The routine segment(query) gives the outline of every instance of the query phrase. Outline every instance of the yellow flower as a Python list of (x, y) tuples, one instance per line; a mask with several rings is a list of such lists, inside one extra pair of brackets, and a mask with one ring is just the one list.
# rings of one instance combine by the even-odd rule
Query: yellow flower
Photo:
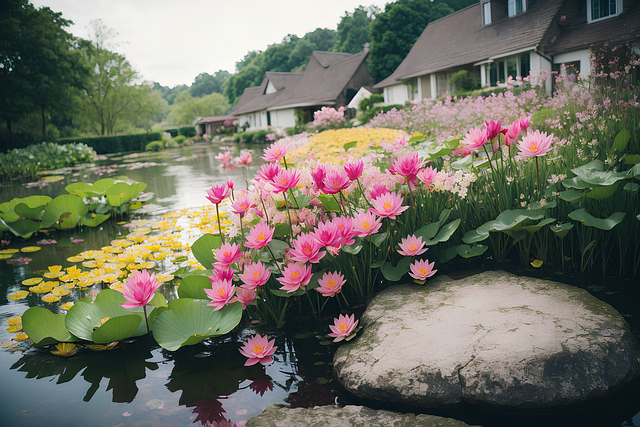
[(51, 350), (51, 353), (55, 355), (62, 356), (70, 356), (76, 353), (77, 351), (77, 347), (75, 344), (71, 343), (60, 343), (55, 345), (56, 350)]
[(26, 297), (29, 293), (28, 291), (20, 290), (22, 291), (17, 291), (16, 293), (9, 295), (8, 294), (8, 298), (15, 300), (18, 300), (26, 298)]
[(61, 306), (61, 309), (65, 310), (69, 310), (74, 304), (74, 302), (67, 302)]
[(20, 333), (15, 337), (12, 339), (15, 341), (24, 341), (28, 339), (29, 337), (24, 333)]
[(21, 324), (21, 316), (17, 316), (8, 319), (7, 322), (9, 325), (16, 325)]
[(58, 296), (57, 296), (52, 293), (48, 293), (42, 297), (42, 300), (46, 302), (51, 303), (58, 301), (62, 297)]

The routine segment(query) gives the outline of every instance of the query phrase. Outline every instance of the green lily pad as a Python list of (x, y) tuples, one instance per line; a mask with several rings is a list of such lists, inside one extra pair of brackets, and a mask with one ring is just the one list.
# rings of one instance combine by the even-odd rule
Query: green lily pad
[(559, 224), (550, 226), (550, 229), (561, 239), (563, 239), (573, 227), (573, 223), (563, 223)]
[(274, 257), (277, 259), (283, 258), (284, 257), (285, 249), (289, 249), (289, 245), (286, 242), (279, 240), (274, 239), (269, 242), (268, 246), (272, 252)]
[(401, 280), (404, 275), (410, 271), (410, 265), (413, 260), (413, 257), (403, 257), (395, 266), (390, 262), (385, 262), (381, 267), (381, 271), (384, 277), (388, 280), (394, 282)]
[(598, 228), (604, 230), (610, 230), (620, 223), (625, 217), (626, 213), (621, 212), (617, 212), (605, 219), (596, 218), (591, 215), (587, 213), (585, 209), (580, 209), (570, 213), (569, 217), (574, 220), (579, 221), (584, 225), (593, 227)]
[(115, 183), (115, 179), (111, 178), (106, 178), (95, 182), (94, 184), (83, 182), (78, 182), (70, 184), (65, 187), (65, 191), (71, 194), (75, 194), (81, 197), (102, 197), (108, 189), (112, 187)]
[(8, 222), (13, 222), (17, 221), (20, 217), (14, 210), (15, 206), (23, 200), (19, 198), (15, 198), (10, 201), (0, 204), (0, 218)]
[(141, 323), (146, 327), (145, 321), (141, 316), (134, 314), (120, 316), (111, 318), (92, 332), (92, 341), (97, 344), (106, 344), (133, 336)]
[(488, 250), (488, 246), (484, 245), (478, 245), (472, 246), (461, 244), (456, 247), (457, 252), (461, 257), (465, 258), (469, 258), (481, 255)]
[(618, 172), (604, 171), (605, 163), (599, 160), (594, 160), (585, 165), (572, 169), (572, 172), (578, 176), (583, 182), (592, 186), (596, 185), (599, 186), (607, 186), (612, 185), (618, 181), (631, 177), (630, 171)]
[(208, 297), (204, 290), (208, 288), (211, 290), (212, 284), (208, 276), (192, 275), (183, 278), (178, 289), (178, 294), (179, 298), (208, 299)]
[(340, 212), (340, 208), (337, 202), (334, 198), (334, 197), (326, 195), (319, 195), (318, 198), (322, 204), (324, 208), (328, 211), (335, 212)]
[(594, 187), (591, 191), (587, 193), (587, 197), (597, 200), (601, 200), (610, 197), (615, 194), (620, 183), (619, 181), (613, 184), (608, 186)]
[(585, 193), (577, 191), (569, 190), (565, 191), (563, 191), (559, 193), (559, 197), (564, 200), (568, 202), (573, 203), (583, 199), (582, 198), (585, 196)]
[(47, 204), (43, 215), (42, 224), (42, 228), (48, 228), (57, 223), (57, 228), (62, 229), (68, 229), (76, 227), (79, 221), (88, 211), (88, 207), (79, 196), (69, 195), (62, 195), (57, 197)]
[(427, 240), (425, 243), (426, 246), (431, 246), (439, 243), (448, 241), (452, 235), (458, 228), (461, 222), (461, 219), (457, 219), (445, 225), (441, 228), (436, 236), (431, 239)]
[(117, 182), (106, 191), (105, 195), (111, 207), (119, 207), (129, 202), (143, 192), (147, 186), (145, 183), (137, 182), (131, 183), (121, 182)]
[(358, 141), (350, 141), (352, 142), (345, 143), (343, 146), (344, 150), (347, 151), (349, 149), (357, 146)]
[(280, 238), (281, 238), (291, 233), (291, 229), (288, 223), (280, 223), (275, 226), (274, 231), (273, 237)]
[(19, 236), (25, 239), (29, 238), (32, 234), (40, 229), (41, 223), (37, 221), (33, 221), (28, 219), (22, 219), (11, 223), (2, 221), (6, 227), (8, 231), (11, 231), (14, 235)]
[(41, 307), (31, 307), (22, 314), (22, 329), (29, 337), (36, 347), (40, 347), (59, 342), (74, 342), (79, 340), (76, 336), (72, 335), (65, 326), (65, 314), (55, 314), (48, 310)]
[(82, 225), (90, 227), (95, 227), (99, 225), (105, 221), (110, 217), (110, 214), (97, 214), (89, 212), (82, 217), (81, 221)]
[(222, 244), (222, 240), (220, 235), (204, 234), (193, 243), (191, 247), (194, 257), (206, 268), (211, 268), (212, 264), (216, 262), (216, 260), (212, 251), (220, 248)]
[(212, 307), (207, 306), (208, 300), (184, 298), (170, 300), (168, 309), (158, 316), (153, 323), (152, 330), (156, 341), (164, 348), (170, 351), (174, 351), (185, 345), (194, 345), (205, 339), (223, 335), (229, 332), (238, 325), (242, 317), (241, 303), (237, 302), (229, 305), (220, 310), (214, 312)]
[(522, 228), (527, 231), (531, 233), (534, 233), (538, 231), (545, 226), (552, 223), (556, 221), (555, 218), (547, 218), (535, 225), (527, 226), (523, 226)]
[(20, 216), (25, 218), (34, 220), (41, 219), (41, 215), (47, 205), (52, 199), (48, 196), (31, 196), (26, 198), (20, 199), (21, 201), (14, 207), (14, 212)]

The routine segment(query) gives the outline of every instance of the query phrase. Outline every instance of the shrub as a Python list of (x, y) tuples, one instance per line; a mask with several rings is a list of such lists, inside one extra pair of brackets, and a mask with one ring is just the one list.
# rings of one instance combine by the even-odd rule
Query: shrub
[(179, 135), (183, 135), (188, 138), (191, 137), (195, 137), (197, 134), (196, 130), (194, 126), (185, 126), (187, 127), (182, 127), (178, 129), (178, 133)]
[(20, 178), (31, 179), (36, 178), (38, 170), (56, 169), (68, 166), (72, 166), (93, 161), (97, 153), (91, 148), (84, 144), (58, 144), (51, 142), (42, 142), (44, 143), (31, 145), (25, 148), (11, 150), (5, 154), (0, 154), (0, 176), (3, 180)]
[(152, 141), (162, 140), (162, 134), (157, 131), (152, 133), (125, 135), (79, 138), (67, 138), (57, 141), (76, 142), (83, 143), (93, 148), (99, 154), (115, 153), (120, 152), (144, 150), (147, 144)]
[(331, 128), (342, 127), (346, 122), (344, 115), (345, 107), (341, 106), (337, 111), (335, 108), (329, 107), (322, 107), (322, 109), (314, 112), (314, 119), (313, 126), (323, 128)]
[(267, 142), (267, 135), (272, 132), (266, 130), (260, 130), (256, 131), (244, 132), (234, 135), (234, 142), (247, 143), (263, 144)]
[(153, 141), (146, 145), (145, 150), (146, 151), (159, 151), (165, 148), (164, 144), (163, 142), (158, 140), (159, 141)]
[(187, 137), (183, 135), (180, 135), (173, 137), (173, 142), (174, 140), (177, 144), (181, 144), (184, 143), (187, 138)]
[(451, 76), (450, 83), (455, 87), (456, 91), (471, 91), (479, 88), (480, 84), (474, 76), (470, 75), (467, 70), (461, 70)]

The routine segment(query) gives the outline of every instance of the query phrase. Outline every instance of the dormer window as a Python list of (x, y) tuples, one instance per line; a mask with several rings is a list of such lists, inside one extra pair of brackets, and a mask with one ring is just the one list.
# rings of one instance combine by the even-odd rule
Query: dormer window
[(487, 25), (491, 24), (491, 2), (484, 2), (482, 6), (483, 21), (483, 25)]
[(526, 10), (526, 0), (508, 0), (508, 16), (511, 17), (523, 12)]
[(622, 0), (587, 0), (587, 18), (588, 22), (592, 22), (613, 17), (619, 15), (622, 11)]
[(268, 81), (264, 94), (266, 95), (271, 93), (275, 93), (277, 91), (275, 87), (271, 81)]

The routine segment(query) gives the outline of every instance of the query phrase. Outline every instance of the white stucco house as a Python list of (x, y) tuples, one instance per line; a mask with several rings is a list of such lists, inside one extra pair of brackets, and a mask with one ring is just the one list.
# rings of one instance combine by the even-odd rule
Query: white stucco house
[[(480, 2), (429, 23), (407, 56), (392, 74), (373, 86), (384, 91), (385, 104), (402, 104), (427, 98), (433, 100), (445, 94), (454, 94), (455, 90), (450, 83), (451, 76), (463, 69), (478, 79), (483, 87), (494, 87), (504, 85), (508, 78), (523, 78), (531, 74), (548, 73), (570, 67), (583, 75), (589, 75), (591, 67), (589, 56), (591, 49), (607, 43), (633, 43), (638, 41), (640, 30), (640, 1), (632, 0), (481, 0)], [(547, 93), (551, 95), (553, 78), (545, 82)]]

